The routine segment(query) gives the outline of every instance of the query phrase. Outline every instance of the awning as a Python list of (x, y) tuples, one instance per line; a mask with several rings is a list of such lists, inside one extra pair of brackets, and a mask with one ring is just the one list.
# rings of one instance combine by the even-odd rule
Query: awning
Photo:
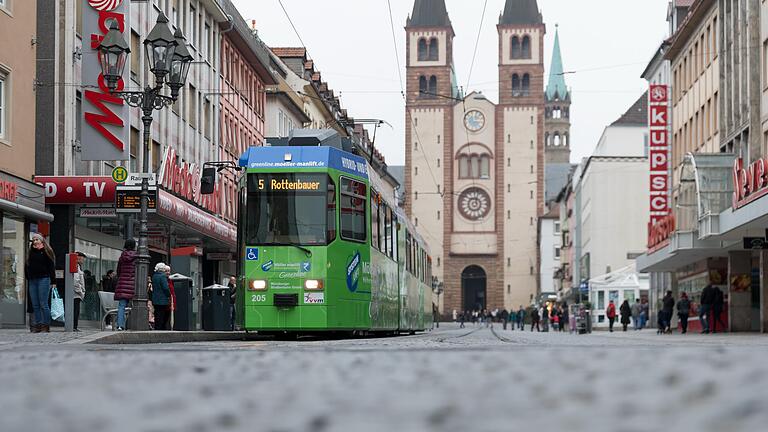
[(12, 202), (4, 199), (0, 199), (0, 209), (17, 213), (34, 220), (51, 222), (55, 219), (52, 214), (42, 211), (23, 205)]

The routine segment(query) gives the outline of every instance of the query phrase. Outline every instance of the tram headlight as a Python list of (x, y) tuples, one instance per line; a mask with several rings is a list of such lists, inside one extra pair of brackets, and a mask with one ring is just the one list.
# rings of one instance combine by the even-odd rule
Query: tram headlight
[(266, 290), (268, 285), (266, 280), (251, 280), (248, 286), (249, 290), (256, 291)]
[(304, 287), (305, 285), (305, 289), (310, 290), (322, 290), (323, 288), (323, 282), (322, 280), (312, 279), (307, 279), (309, 280), (305, 280)]

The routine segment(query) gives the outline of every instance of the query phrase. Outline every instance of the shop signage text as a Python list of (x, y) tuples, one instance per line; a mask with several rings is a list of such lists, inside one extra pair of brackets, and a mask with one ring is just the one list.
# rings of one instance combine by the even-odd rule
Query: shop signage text
[(649, 152), (650, 174), (650, 224), (653, 225), (670, 213), (669, 194), (670, 187), (669, 180), (670, 165), (669, 160), (670, 149), (669, 136), (669, 88), (665, 85), (655, 85), (651, 84), (649, 92), (649, 130), (650, 148)]
[[(141, 207), (141, 186), (123, 186), (121, 185), (117, 187), (115, 198), (115, 208), (118, 213), (140, 213)], [(153, 187), (148, 189), (148, 200), (147, 211), (150, 213), (157, 213), (157, 188)]]
[(73, 176), (35, 176), (35, 182), (41, 185), (45, 188), (45, 200), (47, 205), (57, 204), (98, 203), (113, 203), (115, 199), (115, 191), (117, 185), (110, 176), (95, 176), (91, 177)]
[[(120, 97), (110, 94), (101, 71), (98, 53), (99, 45), (108, 31), (111, 22), (116, 22), (121, 32), (125, 33), (129, 27), (129, 1), (119, 0), (98, 1), (94, 0), (80, 0), (80, 6), (82, 11), (83, 33), (86, 37), (83, 46), (82, 70), (83, 100), (83, 115), (80, 120), (82, 133), (81, 141), (82, 149), (82, 160), (127, 160), (129, 156), (129, 129), (127, 125), (129, 115), (128, 106)], [(122, 91), (128, 79), (129, 68), (125, 67), (123, 79), (119, 80), (117, 90)], [(139, 53), (132, 53), (129, 55), (139, 55)]]
[(80, 208), (79, 215), (82, 218), (117, 218), (117, 213), (114, 208), (102, 207), (84, 207)]
[(747, 250), (755, 250), (768, 249), (768, 243), (765, 238), (761, 237), (743, 237), (743, 248)]
[(653, 223), (649, 222), (648, 227), (648, 240), (647, 244), (649, 252), (653, 252), (666, 245), (669, 239), (676, 229), (676, 222), (674, 214), (669, 214)]
[(733, 209), (737, 209), (768, 193), (768, 160), (762, 158), (752, 162), (749, 166), (744, 167), (742, 158), (739, 158), (734, 161), (733, 170), (733, 184), (734, 188), (732, 205)]
[(215, 214), (220, 214), (220, 209), (219, 204), (221, 191), (217, 184), (213, 194), (203, 195), (200, 192), (201, 170), (196, 164), (180, 160), (177, 156), (176, 152), (170, 145), (166, 150), (164, 159), (161, 167), (159, 180), (164, 187), (178, 196), (196, 204), (206, 209)]
[(16, 202), (18, 197), (18, 185), (15, 183), (10, 181), (0, 180), (0, 199), (2, 199), (13, 202)]

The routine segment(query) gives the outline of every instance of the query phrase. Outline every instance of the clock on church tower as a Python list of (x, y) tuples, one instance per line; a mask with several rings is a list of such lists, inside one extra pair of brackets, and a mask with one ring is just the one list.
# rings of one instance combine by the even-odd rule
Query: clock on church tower
[(467, 129), (473, 132), (476, 132), (483, 128), (485, 124), (485, 117), (483, 113), (477, 110), (471, 110), (466, 113), (464, 117), (464, 124)]

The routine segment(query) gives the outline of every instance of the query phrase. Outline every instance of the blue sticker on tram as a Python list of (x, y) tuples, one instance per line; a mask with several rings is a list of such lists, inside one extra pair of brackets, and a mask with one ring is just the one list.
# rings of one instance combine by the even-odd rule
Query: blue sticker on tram
[(348, 288), (350, 292), (356, 292), (358, 288), (358, 285), (360, 273), (361, 256), (358, 250), (355, 254), (350, 262), (347, 267), (347, 272), (346, 283)]
[(264, 272), (268, 272), (269, 271), (273, 268), (274, 262), (271, 260), (263, 264), (262, 265), (261, 267)]
[(257, 261), (259, 258), (259, 249), (257, 248), (247, 248), (246, 251), (246, 260), (251, 261)]
[(301, 271), (304, 272), (309, 272), (311, 269), (311, 262), (304, 262), (302, 263), (301, 264)]

